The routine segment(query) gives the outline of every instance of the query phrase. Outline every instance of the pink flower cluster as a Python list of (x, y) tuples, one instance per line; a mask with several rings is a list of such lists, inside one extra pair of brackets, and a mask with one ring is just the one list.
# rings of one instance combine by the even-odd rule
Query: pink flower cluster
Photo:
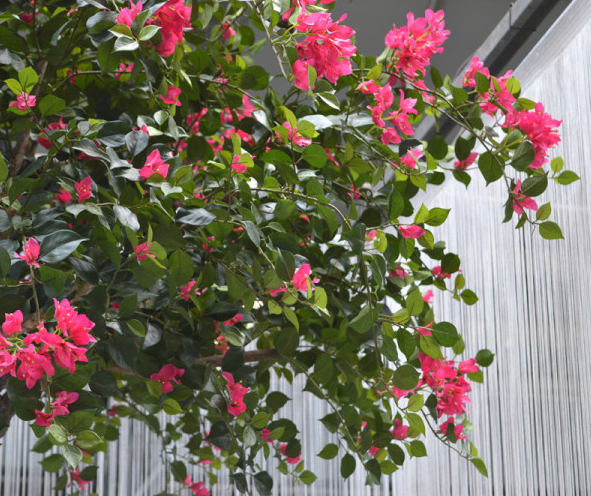
[(185, 369), (175, 367), (171, 364), (167, 364), (162, 367), (158, 373), (155, 373), (150, 376), (150, 380), (153, 381), (160, 382), (162, 386), (162, 393), (168, 393), (173, 391), (173, 383), (180, 384), (180, 378), (185, 374)]
[(244, 396), (251, 390), (239, 383), (235, 383), (233, 375), (227, 372), (223, 372), (222, 376), (227, 382), (227, 387), (230, 396), (231, 402), (228, 406), (228, 412), (237, 418), (242, 413), (246, 411), (246, 406), (244, 402)]
[(424, 17), (415, 19), (412, 13), (407, 13), (407, 25), (399, 28), (394, 25), (392, 30), (388, 32), (385, 38), (385, 45), (394, 51), (392, 62), (395, 68), (407, 76), (414, 79), (418, 73), (424, 76), (426, 67), (428, 67), (432, 56), (443, 51), (442, 45), (451, 33), (445, 29), (444, 14), (442, 10), (435, 12), (431, 9), (427, 9)]
[(35, 421), (37, 425), (44, 426), (49, 426), (54, 418), (59, 415), (66, 415), (70, 413), (67, 406), (77, 401), (79, 394), (75, 392), (70, 393), (63, 391), (58, 393), (58, 397), (55, 401), (50, 403), (51, 408), (51, 412), (43, 412), (35, 409), (36, 417)]
[(288, 464), (290, 464), (294, 465), (299, 463), (301, 459), (301, 453), (295, 457), (291, 457), (286, 455), (287, 446), (289, 446), (287, 444), (284, 444), (280, 445), (280, 451), (282, 455), (286, 457), (286, 460)]
[(192, 477), (188, 474), (184, 482), (186, 486), (190, 488), (194, 495), (195, 496), (210, 496), (210, 493), (208, 489), (204, 487), (206, 482), (196, 482), (192, 481)]
[[(283, 123), (283, 127), (288, 128), (288, 142), (303, 147), (305, 147), (311, 144), (312, 140), (304, 137), (298, 132), (297, 127), (292, 128), (288, 121)], [(276, 131), (276, 136), (281, 140), (281, 135)]]
[(38, 136), (37, 140), (40, 145), (47, 149), (51, 148), (51, 142), (47, 136), (49, 133), (49, 131), (60, 130), (66, 129), (67, 125), (63, 121), (63, 117), (60, 117), (59, 122), (53, 122), (49, 124), (46, 131)]
[(201, 292), (197, 290), (196, 283), (196, 281), (191, 281), (181, 288), (180, 293), (181, 297), (184, 301), (188, 301), (189, 300), (191, 295), (193, 295), (197, 296), (201, 295)]
[[(281, 16), (284, 21), (287, 21), (296, 8), (305, 9), (305, 5), (314, 5), (317, 0), (293, 0), (293, 6), (285, 12)], [(332, 3), (335, 0), (320, 0), (320, 4), (323, 5)]]
[(151, 245), (152, 247), (152, 242), (149, 243), (146, 242), (139, 244), (135, 247), (134, 252), (137, 258), (138, 262), (144, 260), (148, 258), (155, 258), (155, 254), (150, 251)]
[(490, 89), (485, 93), (479, 94), (477, 99), (483, 112), (494, 117), (500, 109), (505, 118), (502, 126), (510, 131), (519, 129), (534, 146), (535, 158), (530, 168), (541, 168), (548, 160), (547, 155), (549, 149), (554, 148), (561, 140), (557, 127), (561, 126), (562, 121), (554, 119), (549, 113), (545, 112), (544, 106), (538, 102), (532, 110), (523, 109), (519, 111), (514, 108), (516, 98), (507, 88), (508, 81), (512, 76), (512, 71), (508, 71), (504, 76), (496, 78), (490, 76), (490, 72), (476, 56), (471, 61), (463, 79), (464, 87), (476, 88), (476, 73), (480, 73), (490, 79)]
[[(380, 128), (384, 129), (381, 139), (384, 144), (395, 143), (401, 143), (401, 138), (398, 133), (409, 135), (415, 134), (409, 119), (409, 115), (416, 115), (417, 111), (415, 107), (417, 100), (410, 98), (405, 98), (404, 91), (400, 89), (400, 96), (397, 110), (389, 113), (387, 119), (395, 125), (391, 127), (386, 127), (386, 123), (383, 118), (383, 113), (389, 109), (394, 103), (394, 94), (391, 85), (387, 84), (383, 87), (373, 82), (364, 82), (359, 85), (358, 89), (365, 94), (372, 94), (375, 98), (376, 102), (375, 106), (368, 106), (372, 113), (373, 122)], [(408, 166), (412, 157), (408, 157), (403, 163)], [(420, 158), (418, 151), (415, 151), (415, 158)]]
[(183, 32), (191, 27), (191, 7), (184, 4), (183, 0), (169, 0), (166, 4), (159, 9), (154, 16), (154, 20), (150, 20), (145, 24), (154, 23), (161, 27), (162, 43), (154, 48), (161, 56), (166, 57), (172, 55), (174, 52), (176, 44), (183, 41)]
[(463, 375), (478, 371), (479, 369), (474, 358), (461, 362), (456, 368), (454, 361), (439, 359), (435, 359), (420, 352), (419, 357), (423, 374), (419, 383), (419, 386), (424, 384), (430, 387), (437, 397), (437, 404), (436, 409), (439, 416), (446, 415), (453, 416), (462, 414), (466, 411), (465, 404), (470, 402), (467, 393), (471, 391), (471, 386)]
[(122, 8), (117, 19), (117, 24), (123, 24), (128, 26), (132, 25), (133, 21), (142, 10), (142, 3), (143, 2), (139, 1), (135, 4), (130, 0), (130, 8)]
[[(60, 301), (54, 298), (55, 314), (57, 321), (55, 332), (48, 332), (42, 320), (38, 325), (37, 332), (31, 333), (23, 338), (19, 336), (6, 338), (0, 334), (0, 376), (8, 374), (25, 381), (28, 388), (32, 388), (45, 374), (52, 376), (56, 373), (51, 359), (59, 366), (67, 370), (71, 373), (75, 372), (77, 362), (88, 362), (86, 355), (86, 349), (81, 347), (97, 340), (89, 334), (95, 324), (84, 314), (80, 314), (72, 307), (67, 299)], [(23, 316), (21, 311), (17, 310), (12, 314), (6, 313), (2, 329), (5, 335), (10, 336), (20, 334), (22, 330)]]
[(521, 215), (524, 209), (528, 209), (536, 211), (538, 210), (538, 206), (536, 201), (532, 198), (520, 193), (522, 183), (520, 179), (516, 185), (513, 191), (513, 196), (512, 207), (514, 211), (517, 215)]
[(305, 90), (309, 89), (308, 68), (310, 64), (316, 71), (318, 77), (324, 76), (335, 85), (339, 77), (353, 73), (350, 58), (355, 54), (356, 48), (350, 38), (356, 33), (352, 28), (338, 24), (346, 18), (344, 14), (337, 22), (333, 22), (330, 14), (325, 12), (311, 14), (304, 11), (298, 17), (295, 26), (296, 30), (307, 34), (306, 38), (295, 46), (298, 52), (298, 59), (293, 66), (296, 87)]

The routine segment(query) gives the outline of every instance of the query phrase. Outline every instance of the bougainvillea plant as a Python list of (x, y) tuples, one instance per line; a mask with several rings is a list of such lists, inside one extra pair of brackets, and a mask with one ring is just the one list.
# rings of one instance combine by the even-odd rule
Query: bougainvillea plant
[[(170, 0), (165, 3), (104, 0), (15, 0), (0, 15), (0, 258), (2, 331), (0, 338), (1, 409), (4, 433), (13, 415), (29, 422), (38, 439), (36, 451), (62, 450), (41, 462), (46, 471), (60, 472), (57, 489), (73, 483), (83, 488), (97, 474), (93, 456), (116, 438), (122, 416), (143, 422), (161, 435), (180, 492), (205, 496), (216, 482), (215, 471), (225, 466), (239, 492), (271, 494), (274, 479), (254, 463), (256, 454), (277, 458), (279, 471), (307, 484), (314, 482), (313, 461), (301, 459), (300, 426), (280, 413), (289, 398), (271, 387), (273, 377), (291, 383), (296, 375), (305, 377), (305, 391), (324, 401), (331, 412), (319, 421), (336, 439), (317, 454), (325, 459), (339, 458), (342, 478), (364, 468), (371, 484), (399, 469), (408, 458), (426, 456), (424, 436), (437, 436), (486, 474), (486, 468), (469, 439), (468, 394), (494, 356), (484, 349), (473, 358), (459, 358), (465, 344), (453, 323), (437, 321), (431, 303), (440, 289), (469, 305), (478, 301), (460, 270), (460, 260), (430, 229), (445, 223), (449, 210), (420, 204), (414, 197), (421, 190), (441, 188), (450, 177), (468, 185), (474, 173), (507, 186), (506, 216), (550, 239), (563, 237), (559, 227), (549, 219), (552, 207), (535, 203), (551, 180), (564, 185), (578, 178), (547, 154), (560, 140), (557, 122), (537, 103), (521, 97), (519, 82), (509, 73), (496, 78), (475, 58), (458, 86), (429, 65), (448, 37), (442, 13), (430, 10), (385, 33), (385, 49), (379, 57), (360, 55), (345, 17), (333, 20), (331, 0), (257, 1)], [(437, 131), (427, 140), (415, 135), (416, 123), (452, 121), (464, 132), (453, 142)], [(272, 78), (260, 64), (265, 44), (277, 57)], [(191, 464), (204, 464), (208, 478), (194, 482), (186, 469)], [(171, 449), (182, 433), (190, 439), (180, 450)], [(171, 416), (165, 427), (156, 414), (162, 410)]]

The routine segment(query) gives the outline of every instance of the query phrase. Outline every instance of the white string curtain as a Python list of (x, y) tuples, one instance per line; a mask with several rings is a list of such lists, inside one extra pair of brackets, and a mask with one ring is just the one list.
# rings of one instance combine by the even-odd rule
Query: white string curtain
[[(548, 112), (564, 122), (562, 126), (563, 143), (557, 152), (564, 157), (566, 167), (578, 173), (583, 179), (566, 188), (554, 187), (537, 202), (552, 201), (554, 216), (562, 227), (566, 240), (549, 242), (526, 230), (514, 231), (511, 224), (501, 224), (506, 193), (499, 184), (486, 188), (476, 174), (468, 190), (451, 180), (437, 195), (424, 201), (429, 206), (445, 206), (452, 209), (448, 223), (436, 230), (436, 238), (447, 240), (450, 250), (459, 252), (468, 286), (476, 291), (481, 301), (469, 308), (436, 291), (435, 302), (438, 319), (455, 322), (469, 344), (465, 356), (471, 356), (485, 346), (497, 354), (494, 364), (485, 372), (485, 384), (474, 386), (470, 418), (476, 428), (471, 436), (489, 468), (489, 479), (483, 478), (470, 464), (433, 439), (427, 442), (429, 457), (407, 461), (403, 469), (383, 479), (380, 487), (365, 487), (365, 475), (360, 469), (345, 482), (340, 477), (338, 460), (324, 461), (315, 456), (325, 444), (334, 440), (317, 421), (327, 413), (323, 405), (310, 393), (296, 393), (304, 384), (296, 377), (294, 389), (283, 383), (277, 387), (293, 398), (280, 412), (300, 426), (305, 466), (319, 476), (314, 486), (293, 485), (292, 479), (276, 473), (274, 460), (260, 464), (275, 477), (275, 496), (382, 496), (398, 494), (422, 496), (500, 495), (507, 496), (566, 496), (591, 494), (591, 425), (586, 414), (591, 401), (591, 384), (588, 378), (591, 344), (591, 307), (588, 287), (591, 280), (591, 214), (588, 203), (591, 182), (589, 134), (591, 129), (591, 1), (575, 0), (517, 70), (526, 97), (543, 102)], [(143, 425), (124, 421), (119, 442), (109, 444), (109, 455), (98, 455), (99, 470), (96, 483), (89, 489), (103, 496), (152, 496), (166, 489), (177, 489), (161, 456), (161, 441)], [(28, 450), (36, 441), (27, 425), (14, 419), (0, 449), (0, 496), (34, 496), (51, 495), (56, 475), (44, 473), (38, 462), (43, 457)], [(215, 496), (238, 494), (229, 483), (228, 474), (222, 473), (211, 494)], [(203, 468), (197, 468), (192, 474), (194, 480), (206, 480)]]

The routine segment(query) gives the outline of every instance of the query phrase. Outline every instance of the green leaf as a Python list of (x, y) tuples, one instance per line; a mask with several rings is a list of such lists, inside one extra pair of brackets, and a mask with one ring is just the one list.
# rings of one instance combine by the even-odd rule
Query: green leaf
[(275, 334), (274, 341), (274, 346), (278, 353), (282, 355), (292, 356), (295, 352), (299, 343), (299, 335), (295, 328), (288, 326), (289, 327), (284, 327)]
[(130, 228), (135, 232), (139, 231), (140, 225), (136, 214), (126, 207), (120, 205), (116, 205), (112, 208), (117, 219), (122, 225)]
[(448, 147), (447, 143), (444, 138), (440, 135), (435, 135), (429, 140), (427, 150), (435, 159), (440, 160), (444, 159), (447, 155), (448, 151)]
[(478, 161), (478, 166), (480, 171), (482, 175), (485, 179), (488, 184), (492, 183), (496, 181), (502, 177), (503, 173), (502, 169), (497, 162), (497, 160), (490, 152), (486, 152), (481, 154)]
[(138, 42), (132, 38), (126, 36), (122, 36), (117, 38), (114, 45), (114, 52), (129, 51), (133, 51), (139, 48)]
[(175, 480), (178, 482), (184, 482), (187, 476), (187, 469), (183, 461), (177, 460), (171, 464), (171, 471)]
[(138, 39), (141, 41), (147, 41), (157, 34), (160, 29), (160, 26), (154, 25), (147, 25), (142, 28), (139, 34)]
[(20, 82), (14, 79), (10, 78), (4, 81), (12, 92), (16, 95), (22, 94), (24, 90)]
[(274, 212), (275, 217), (279, 220), (285, 220), (291, 217), (294, 212), (296, 211), (297, 207), (293, 201), (289, 200), (282, 199), (277, 202)]
[(76, 469), (82, 461), (83, 457), (82, 451), (77, 446), (69, 445), (64, 445), (62, 448), (62, 454), (67, 462), (71, 469)]
[(344, 455), (341, 461), (340, 471), (342, 478), (346, 479), (352, 475), (355, 470), (356, 462), (355, 458), (350, 454), (348, 453)]
[(62, 99), (53, 95), (46, 95), (39, 103), (39, 110), (43, 116), (48, 116), (56, 114), (62, 111), (66, 106), (66, 102)]
[(82, 242), (88, 240), (72, 230), (59, 230), (45, 237), (44, 237), (40, 245), (41, 261), (52, 264), (60, 262), (68, 257), (71, 253), (75, 251)]
[(421, 410), (423, 408), (424, 404), (424, 398), (422, 394), (418, 393), (416, 393), (411, 396), (408, 403), (408, 409), (412, 412), (417, 412)]
[(408, 311), (411, 316), (415, 316), (420, 315), (424, 307), (424, 301), (421, 293), (417, 287), (409, 294), (406, 300), (406, 304), (405, 305)]
[(426, 448), (423, 442), (418, 440), (415, 440), (410, 443), (409, 447), (412, 455), (416, 457), (422, 457), (427, 456), (427, 453)]
[(562, 170), (564, 165), (564, 161), (562, 157), (556, 157), (551, 160), (551, 169), (554, 173), (558, 173)]
[(482, 73), (480, 72), (476, 72), (475, 75), (476, 89), (477, 93), (482, 94), (487, 93), (490, 88), (490, 81), (488, 77)]
[(534, 148), (532, 143), (528, 141), (523, 141), (519, 146), (515, 152), (512, 161), (512, 165), (515, 169), (519, 171), (523, 171), (527, 169), (533, 162), (535, 158), (535, 153)]
[(541, 205), (536, 212), (536, 220), (541, 221), (543, 221), (549, 218), (551, 214), (552, 208), (551, 210), (551, 205), (550, 203), (546, 203), (542, 205)]
[(478, 364), (483, 367), (487, 367), (491, 365), (493, 363), (494, 357), (495, 356), (490, 350), (486, 349), (479, 350), (475, 357)]
[(433, 325), (431, 329), (432, 334), (435, 339), (441, 346), (448, 347), (452, 347), (456, 343), (459, 338), (459, 335), (455, 326), (448, 322), (440, 322)]
[(314, 365), (314, 375), (317, 380), (320, 384), (324, 384), (328, 382), (332, 379), (333, 375), (334, 366), (332, 357), (326, 354), (322, 354), (316, 361)]
[(39, 462), (44, 470), (47, 472), (54, 473), (59, 471), (62, 467), (65, 461), (64, 457), (59, 454), (52, 454)]
[(195, 264), (191, 256), (182, 250), (177, 250), (172, 253), (169, 259), (169, 267), (172, 275), (177, 286), (181, 286), (186, 284), (193, 278)]
[(527, 196), (532, 197), (538, 196), (546, 190), (548, 182), (547, 177), (544, 173), (544, 175), (536, 176), (528, 178), (524, 181), (521, 187), (521, 193)]
[(0, 152), (0, 183), (4, 182), (8, 175), (8, 170), (7, 165), (4, 158)]
[(108, 347), (111, 357), (116, 364), (125, 369), (134, 370), (139, 354), (139, 350), (136, 344), (135, 339), (130, 336), (122, 335), (114, 335), (109, 340)]
[(301, 481), (308, 485), (312, 484), (317, 478), (317, 476), (312, 472), (308, 470), (304, 470), (299, 476)]
[(555, 223), (550, 221), (546, 221), (539, 225), (540, 233), (543, 238), (551, 240), (552, 239), (563, 239), (563, 235), (560, 227)]
[(470, 458), (470, 461), (483, 476), (488, 477), (488, 472), (485, 464), (483, 460), (479, 458)]
[[(443, 80), (439, 71), (436, 67), (432, 66), (431, 65), (430, 70), (431, 80), (433, 84), (435, 89), (439, 88), (444, 85), (443, 84)], [(380, 74), (381, 72), (381, 65), (378, 66), (380, 69)]]
[(8, 253), (4, 248), (0, 247), (0, 275), (1, 277), (5, 277), (10, 269), (11, 265), (11, 261), (10, 256)]
[(106, 451), (106, 446), (105, 442), (97, 433), (90, 430), (84, 430), (77, 435), (76, 439), (76, 443), (81, 449), (92, 452), (100, 448), (103, 448), (103, 451)]
[(474, 305), (478, 300), (478, 298), (476, 294), (472, 291), (468, 289), (467, 289), (463, 291), (462, 291), (460, 295), (463, 301), (468, 305)]
[(200, 227), (207, 226), (216, 219), (215, 215), (202, 208), (186, 209), (188, 208), (179, 208), (176, 213), (177, 222), (194, 226)]
[(325, 446), (324, 447), (317, 456), (324, 459), (332, 459), (337, 456), (338, 452), (339, 449), (337, 445), (333, 443), (330, 443)]
[(326, 164), (327, 158), (327, 154), (325, 150), (320, 146), (315, 144), (311, 144), (306, 147), (303, 152), (302, 156), (312, 167), (320, 169)]
[(256, 491), (262, 496), (271, 496), (273, 485), (273, 480), (267, 471), (262, 471), (254, 475), (254, 483)]
[(59, 425), (54, 423), (49, 426), (47, 430), (49, 439), (54, 445), (65, 445), (67, 441), (67, 433), (63, 427)]
[(38, 84), (39, 78), (35, 70), (31, 67), (26, 67), (20, 71), (19, 70), (18, 77), (19, 81), (22, 87), (25, 92), (30, 93), (34, 86)]
[(250, 239), (256, 247), (260, 247), (260, 243), (261, 239), (260, 234), (256, 226), (253, 222), (247, 220), (243, 222), (247, 234)]
[(362, 334), (368, 331), (371, 327), (373, 323), (373, 317), (372, 312), (370, 306), (365, 306), (353, 319), (349, 324), (351, 328), (355, 330), (358, 333)]
[(392, 378), (393, 385), (400, 389), (406, 391), (411, 390), (417, 386), (419, 378), (419, 372), (412, 366), (408, 364), (403, 365), (394, 371)]
[(565, 170), (557, 177), (555, 179), (556, 182), (563, 185), (567, 185), (578, 180), (580, 180), (580, 178), (575, 172), (567, 170)]

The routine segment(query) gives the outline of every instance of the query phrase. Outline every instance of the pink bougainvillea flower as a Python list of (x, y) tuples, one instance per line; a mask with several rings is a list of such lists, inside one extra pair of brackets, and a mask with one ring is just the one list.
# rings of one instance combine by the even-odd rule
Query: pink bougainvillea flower
[(421, 151), (411, 148), (400, 160), (403, 165), (409, 168), (415, 169), (419, 159), (424, 155)]
[(9, 107), (13, 107), (25, 112), (28, 108), (36, 106), (36, 96), (24, 92), (16, 96), (17, 99), (9, 104)]
[(32, 13), (28, 13), (22, 12), (19, 17), (25, 22), (28, 24), (32, 24), (34, 17)]
[(201, 295), (201, 292), (197, 291), (196, 285), (196, 281), (191, 281), (184, 286), (182, 287), (180, 291), (181, 297), (184, 301), (188, 301), (189, 300), (191, 295)]
[(123, 24), (128, 26), (132, 25), (133, 21), (136, 17), (142, 10), (142, 3), (143, 2), (139, 1), (135, 4), (130, 0), (130, 8), (122, 8), (117, 19), (117, 24)]
[(5, 321), (2, 325), (2, 330), (4, 333), (9, 335), (12, 334), (20, 333), (22, 328), (23, 318), (23, 313), (19, 310), (17, 310), (13, 313), (5, 313)]
[(227, 41), (228, 40), (233, 36), (237, 33), (236, 32), (228, 22), (223, 22), (222, 25), (222, 35), (223, 39)]
[(92, 481), (83, 480), (81, 476), (80, 475), (81, 471), (80, 467), (75, 470), (70, 470), (70, 475), (71, 481), (75, 482), (77, 486), (81, 489), (84, 489), (84, 486), (91, 484)]
[(149, 257), (155, 258), (155, 255), (150, 251), (149, 251), (153, 243), (152, 242), (148, 243), (144, 242), (145, 243), (138, 244), (134, 250), (134, 252), (137, 256), (137, 260), (139, 261), (147, 259)]
[(430, 329), (433, 323), (434, 322), (430, 322), (430, 323), (426, 325), (423, 327), (417, 328), (417, 333), (422, 336), (432, 336), (432, 333)]
[(33, 388), (37, 382), (46, 374), (49, 376), (55, 375), (55, 370), (52, 364), (51, 359), (46, 353), (38, 352), (32, 344), (31, 344), (25, 348), (21, 348), (15, 355), (18, 360), (20, 360), (20, 364), (16, 371), (16, 377), (20, 380), (24, 380), (28, 389)]
[(360, 190), (355, 188), (353, 184), (351, 184), (349, 196), (354, 200), (358, 200), (361, 198), (361, 194)]
[(447, 434), (448, 428), (451, 426), (453, 429), (457, 440), (466, 439), (468, 438), (462, 434), (463, 430), (463, 424), (455, 425), (452, 418), (450, 418), (440, 426), (440, 430), (443, 434)]
[(147, 179), (153, 174), (157, 174), (164, 178), (167, 176), (169, 168), (169, 164), (167, 164), (163, 161), (159, 150), (157, 149), (149, 154), (146, 160), (145, 164), (139, 171), (141, 179)]
[(394, 427), (391, 433), (397, 440), (403, 440), (408, 437), (408, 433), (409, 427), (402, 424), (402, 420), (400, 418), (396, 418), (394, 423)]
[(61, 202), (63, 203), (67, 203), (71, 201), (72, 200), (72, 196), (71, 195), (68, 191), (64, 189), (60, 189), (60, 190), (56, 195), (56, 199)]
[(155, 373), (150, 376), (150, 380), (160, 382), (162, 385), (162, 393), (168, 393), (173, 391), (173, 383), (180, 384), (179, 378), (182, 377), (185, 372), (185, 369), (175, 367), (171, 364), (167, 364), (162, 367), (158, 373)]
[(237, 417), (247, 409), (246, 405), (243, 400), (245, 395), (250, 391), (250, 388), (245, 387), (239, 383), (235, 383), (233, 376), (227, 372), (223, 372), (222, 376), (227, 382), (227, 387), (230, 396), (231, 402), (228, 406), (228, 412), (236, 417)]
[[(308, 69), (309, 63), (306, 61), (296, 60), (292, 68), (293, 74), (295, 79), (293, 84), (298, 88), (306, 91), (310, 89), (309, 82), (308, 73)], [(311, 89), (315, 88), (314, 84)]]
[[(308, 281), (310, 278), (311, 268), (309, 264), (303, 264), (294, 274), (292, 281), (294, 286), (296, 290), (301, 291), (308, 291)], [(319, 278), (311, 280), (312, 284), (319, 282)]]
[(411, 225), (407, 226), (399, 226), (400, 231), (402, 236), (406, 238), (416, 239), (422, 237), (425, 233), (424, 229), (417, 225)]
[(476, 359), (475, 358), (471, 358), (469, 359), (461, 362), (458, 366), (458, 371), (460, 374), (464, 374), (478, 372), (479, 370)]
[(234, 155), (232, 160), (231, 167), (234, 172), (239, 173), (243, 173), (247, 171), (247, 166), (240, 161), (242, 156), (238, 155)]
[(173, 54), (177, 43), (183, 42), (183, 32), (191, 27), (191, 7), (184, 4), (183, 0), (168, 0), (156, 13), (152, 22), (161, 27), (160, 33), (162, 39), (162, 43), (154, 48), (160, 56), (167, 57)]
[(351, 57), (356, 53), (356, 48), (353, 44), (352, 37), (355, 33), (353, 29), (340, 23), (347, 18), (345, 13), (337, 22), (333, 22), (330, 14), (325, 12), (311, 13), (304, 11), (298, 16), (295, 25), (295, 30), (306, 34), (306, 38), (295, 46), (298, 53), (298, 58), (293, 67), (296, 80), (295, 85), (301, 89), (308, 89), (308, 64), (316, 70), (317, 77), (324, 77), (334, 84), (337, 82), (338, 78), (352, 73)]
[(423, 301), (428, 304), (431, 304), (434, 295), (432, 291), (430, 289), (424, 293), (423, 296)]
[(287, 289), (283, 283), (279, 288), (273, 289), (269, 289), (268, 291), (271, 296), (275, 297), (279, 295), (281, 293), (286, 292)]
[(275, 443), (273, 442), (275, 441), (268, 436), (272, 433), (271, 432), (269, 429), (265, 428), (260, 431), (260, 437), (268, 443)]
[(445, 30), (444, 15), (442, 10), (435, 12), (428, 8), (425, 13), (425, 17), (416, 19), (412, 13), (407, 13), (407, 25), (399, 28), (394, 25), (392, 30), (387, 33), (385, 40), (385, 45), (393, 50), (393, 60), (395, 68), (413, 79), (419, 74), (425, 75), (425, 67), (429, 66), (431, 57), (437, 53), (443, 52), (442, 45), (449, 35), (449, 31)]
[(299, 463), (301, 459), (301, 453), (295, 457), (291, 457), (286, 455), (287, 445), (288, 444), (282, 444), (280, 447), (281, 454), (287, 457), (286, 458), (287, 463), (290, 464), (294, 465)]
[(454, 166), (454, 168), (461, 171), (466, 170), (469, 166), (473, 164), (478, 156), (479, 155), (475, 152), (471, 152), (466, 159), (460, 161), (460, 160), (455, 161)]
[(50, 148), (52, 144), (50, 140), (47, 136), (49, 131), (62, 130), (67, 128), (67, 124), (64, 123), (62, 117), (60, 117), (59, 121), (50, 123), (47, 127), (47, 130), (40, 134), (37, 139), (38, 143), (45, 148), (48, 149)]
[(92, 185), (92, 181), (91, 177), (87, 176), (80, 181), (75, 183), (74, 187), (78, 196), (78, 203), (82, 203), (88, 199), (92, 196), (92, 191), (91, 189)]
[(40, 246), (38, 242), (35, 238), (31, 237), (27, 242), (24, 247), (24, 255), (19, 255), (15, 252), (14, 256), (26, 262), (29, 266), (33, 266), (39, 268), (41, 267), (37, 261), (40, 253)]
[(210, 496), (210, 493), (208, 489), (204, 487), (206, 483), (202, 482), (193, 482), (191, 476), (187, 475), (184, 482), (186, 486), (190, 488), (194, 496)]
[(441, 278), (451, 278), (451, 274), (442, 272), (442, 268), (439, 264), (439, 266), (435, 266), (432, 271), (434, 277)]
[(243, 314), (237, 313), (235, 316), (230, 319), (226, 320), (224, 323), (225, 326), (231, 326), (236, 324), (242, 321), (243, 317)]
[(167, 90), (167, 94), (164, 96), (160, 95), (160, 97), (164, 103), (171, 105), (181, 106), (181, 102), (179, 101), (179, 97), (181, 93), (180, 89), (173, 86), (168, 86)]
[(389, 270), (388, 276), (391, 277), (396, 277), (402, 279), (404, 279), (407, 274), (405, 270), (399, 265), (397, 266), (396, 266), (394, 270), (390, 271)]
[(513, 191), (514, 199), (513, 197), (512, 205), (514, 212), (520, 215), (522, 214), (524, 209), (528, 209), (536, 211), (538, 210), (538, 206), (536, 202), (533, 198), (526, 196), (520, 193), (522, 183), (520, 179), (516, 185)]
[[(311, 144), (312, 140), (304, 137), (298, 132), (297, 127), (293, 128), (287, 121), (282, 124), (288, 131), (288, 141), (301, 147), (305, 147)], [(277, 138), (281, 139), (281, 135), (276, 131)]]

